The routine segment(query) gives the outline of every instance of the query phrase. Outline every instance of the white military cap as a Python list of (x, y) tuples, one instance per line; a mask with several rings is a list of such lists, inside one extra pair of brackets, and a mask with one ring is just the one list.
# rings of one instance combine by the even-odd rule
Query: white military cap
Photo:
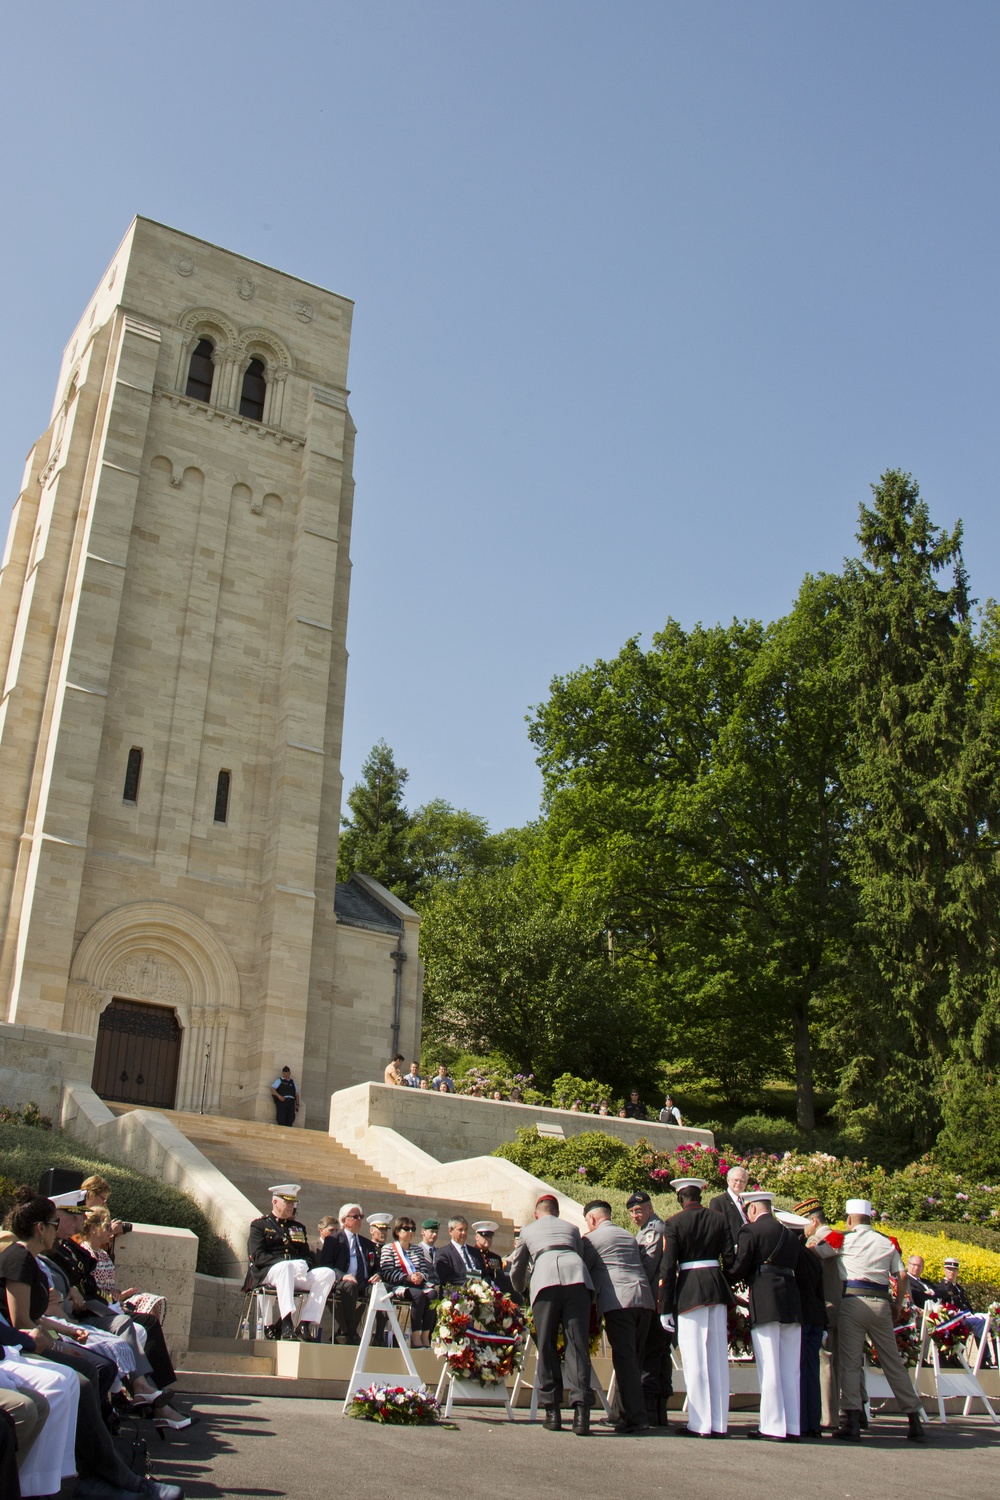
[(696, 1188), (700, 1190), (705, 1188), (708, 1185), (706, 1180), (693, 1177), (682, 1177), (670, 1181), (670, 1187), (677, 1191), (686, 1188)]
[(55, 1206), (66, 1212), (73, 1212), (77, 1210), (83, 1210), (86, 1194), (82, 1189), (75, 1189), (64, 1193), (52, 1196), (50, 1200)]
[(775, 1217), (784, 1225), (789, 1228), (796, 1229), (803, 1229), (809, 1226), (812, 1221), (802, 1215), (787, 1211), (777, 1211)]
[(283, 1199), (287, 1202), (297, 1202), (301, 1184), (286, 1183), (270, 1187), (269, 1191), (272, 1197), (279, 1197)]
[(471, 1227), (474, 1233), (491, 1234), (495, 1233), (499, 1227), (494, 1221), (479, 1221), (472, 1224)]
[(873, 1206), (869, 1200), (858, 1198), (854, 1198), (846, 1200), (845, 1210), (846, 1214), (850, 1215), (873, 1216)]
[(773, 1203), (774, 1193), (761, 1190), (751, 1192), (742, 1194), (741, 1197), (744, 1205), (752, 1203)]
[(390, 1213), (384, 1212), (379, 1212), (367, 1215), (368, 1223), (373, 1226), (383, 1227), (387, 1228), (393, 1221), (394, 1216)]

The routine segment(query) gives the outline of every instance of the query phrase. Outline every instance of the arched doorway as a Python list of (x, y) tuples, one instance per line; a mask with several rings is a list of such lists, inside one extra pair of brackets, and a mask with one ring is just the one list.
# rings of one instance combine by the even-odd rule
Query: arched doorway
[(100, 1097), (114, 1101), (160, 1108), (174, 1109), (182, 1032), (173, 1009), (115, 997), (101, 1014), (99, 1019), (92, 1086)]

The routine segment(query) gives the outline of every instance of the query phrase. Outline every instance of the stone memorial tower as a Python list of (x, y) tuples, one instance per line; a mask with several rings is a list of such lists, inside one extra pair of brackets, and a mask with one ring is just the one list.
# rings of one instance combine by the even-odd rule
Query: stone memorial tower
[(338, 296), (146, 219), (135, 219), (65, 350), (50, 427), (29, 454), (0, 576), (0, 991), (9, 1025), (94, 1040), (94, 1086), (107, 1098), (272, 1119), (268, 1085), (285, 1062), (300, 1081), (311, 1124), (323, 1127), (329, 1091), (380, 1074), (394, 1035), (405, 1052), (419, 1045), (420, 983), (415, 914), (370, 880), (336, 886), (355, 438), (346, 387), (352, 303)]

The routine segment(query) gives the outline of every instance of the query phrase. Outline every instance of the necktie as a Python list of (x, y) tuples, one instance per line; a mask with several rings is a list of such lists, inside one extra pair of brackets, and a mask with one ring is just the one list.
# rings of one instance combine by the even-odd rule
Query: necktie
[(474, 1271), (475, 1267), (468, 1249), (466, 1246), (461, 1246), (466, 1266), (469, 1271)]
[(350, 1237), (350, 1263), (349, 1267), (350, 1273), (355, 1279), (359, 1279), (360, 1273), (360, 1260), (358, 1252), (357, 1241), (356, 1236), (352, 1234)]

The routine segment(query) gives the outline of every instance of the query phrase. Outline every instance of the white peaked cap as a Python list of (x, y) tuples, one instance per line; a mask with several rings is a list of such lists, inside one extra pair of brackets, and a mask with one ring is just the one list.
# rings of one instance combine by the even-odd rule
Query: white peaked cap
[(693, 1177), (683, 1177), (670, 1181), (670, 1187), (676, 1191), (686, 1188), (696, 1188), (700, 1190), (705, 1188), (708, 1185), (706, 1180)]
[(775, 1216), (784, 1226), (794, 1229), (805, 1229), (811, 1222), (811, 1220), (799, 1214), (787, 1211), (776, 1211)]
[(486, 1221), (478, 1221), (470, 1226), (475, 1233), (495, 1233), (499, 1227), (494, 1221)]
[(760, 1190), (741, 1194), (743, 1205), (754, 1203), (773, 1203), (774, 1194), (771, 1192)]
[(385, 1212), (379, 1212), (367, 1215), (368, 1223), (373, 1226), (377, 1226), (388, 1227), (393, 1221), (393, 1214)]
[(76, 1189), (54, 1196), (49, 1200), (58, 1208), (67, 1210), (79, 1207), (83, 1205), (87, 1194), (81, 1189)]
[(846, 1200), (845, 1210), (846, 1214), (850, 1215), (873, 1216), (873, 1206), (869, 1200), (858, 1198), (854, 1198)]
[(301, 1185), (292, 1183), (288, 1183), (269, 1187), (269, 1191), (272, 1197), (280, 1197), (289, 1200), (297, 1200)]

